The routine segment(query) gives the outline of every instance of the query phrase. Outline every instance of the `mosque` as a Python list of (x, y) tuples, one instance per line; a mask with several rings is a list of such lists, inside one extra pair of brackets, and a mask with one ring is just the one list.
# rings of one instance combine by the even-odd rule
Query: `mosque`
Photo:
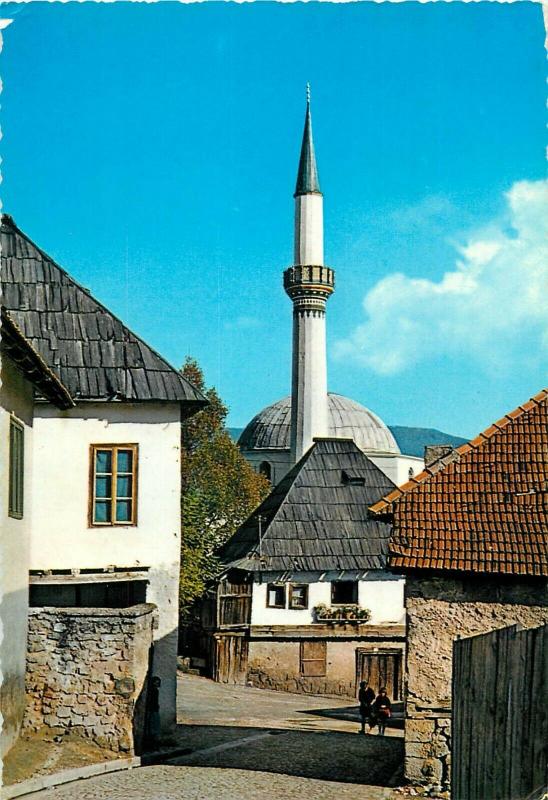
[(326, 331), (326, 304), (335, 287), (335, 271), (324, 265), (323, 240), (323, 197), (320, 186), (313, 141), (310, 102), (310, 92), (308, 87), (305, 122), (295, 191), (294, 264), (283, 272), (283, 286), (293, 305), (292, 393), (260, 411), (246, 426), (238, 441), (242, 453), (255, 470), (262, 472), (276, 485), (311, 447), (315, 438), (349, 438), (398, 486), (424, 467), (422, 459), (402, 454), (391, 431), (379, 416), (358, 402), (327, 390)]

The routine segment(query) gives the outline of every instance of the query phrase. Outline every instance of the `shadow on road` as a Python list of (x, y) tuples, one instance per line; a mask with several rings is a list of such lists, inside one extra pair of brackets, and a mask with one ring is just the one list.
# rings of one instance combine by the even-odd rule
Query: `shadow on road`
[[(298, 710), (297, 713), (301, 714), (318, 716), (325, 718), (342, 720), (355, 722), (358, 727), (360, 722), (359, 710), (359, 706), (353, 705), (351, 706), (343, 707), (312, 709)], [(387, 723), (387, 728), (403, 730), (404, 726), (403, 703), (393, 703), (392, 706), (393, 715)]]
[[(177, 766), (216, 767), (259, 771), (324, 780), (380, 786), (395, 786), (401, 778), (403, 759), (403, 739), (327, 730), (308, 731), (268, 727), (248, 727), (217, 725), (179, 725), (173, 745), (178, 749), (167, 757), (161, 757), (149, 762)], [(330, 708), (317, 713), (331, 712)], [(335, 710), (345, 712), (345, 708)]]

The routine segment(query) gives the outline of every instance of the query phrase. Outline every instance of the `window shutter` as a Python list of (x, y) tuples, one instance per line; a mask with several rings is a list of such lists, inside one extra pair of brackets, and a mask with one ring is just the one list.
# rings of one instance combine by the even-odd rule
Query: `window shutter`
[(323, 641), (302, 641), (300, 647), (301, 675), (304, 677), (324, 677), (326, 674), (326, 656), (327, 642)]

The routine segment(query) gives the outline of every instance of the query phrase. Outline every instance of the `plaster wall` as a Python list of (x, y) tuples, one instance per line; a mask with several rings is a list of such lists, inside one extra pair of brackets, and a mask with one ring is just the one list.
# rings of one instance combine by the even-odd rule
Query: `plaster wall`
[(372, 652), (381, 651), (386, 648), (403, 650), (403, 645), (390, 641), (376, 641), (368, 644), (362, 639), (333, 639), (326, 642), (326, 675), (317, 677), (305, 677), (300, 674), (300, 641), (270, 641), (251, 640), (249, 644), (248, 667), (248, 682), (258, 687), (291, 692), (334, 695), (355, 698), (357, 692), (356, 677), (356, 651), (364, 648)]
[[(34, 457), (35, 497), (32, 527), (30, 569), (47, 570), (117, 567), (149, 567), (149, 584), (146, 601), (156, 604), (159, 614), (158, 628), (155, 633), (154, 673), (162, 679), (160, 699), (162, 728), (166, 730), (175, 723), (176, 668), (180, 547), (180, 410), (178, 404), (88, 403), (65, 412), (48, 405), (37, 406), (35, 414), (35, 442)], [(88, 527), (90, 479), (90, 444), (139, 444), (137, 526)]]
[(450, 746), (452, 653), (453, 642), (458, 637), (467, 637), (518, 623), (526, 628), (535, 627), (548, 622), (548, 595), (546, 582), (479, 576), (469, 579), (422, 577), (409, 575), (406, 580), (405, 599), (407, 614), (407, 689), (405, 743), (405, 776), (412, 783), (427, 783), (436, 782), (446, 787), (450, 780)]
[(269, 463), (271, 467), (271, 482), (274, 487), (282, 479), (289, 470), (291, 465), (290, 458), (290, 450), (243, 450), (242, 454), (255, 471), (259, 472), (261, 463), (265, 461)]
[(383, 471), (385, 475), (393, 481), (398, 487), (409, 480), (409, 470), (413, 469), (413, 475), (416, 475), (424, 469), (424, 460), (418, 457), (403, 455), (378, 454), (366, 451), (366, 454), (377, 467)]
[(296, 463), (312, 445), (315, 436), (328, 436), (327, 362), (326, 355), (326, 321), (324, 312), (295, 309), (293, 314), (292, 381), (291, 434), (292, 463)]
[[(264, 583), (253, 583), (251, 625), (299, 625), (314, 623), (313, 608), (321, 603), (331, 607), (331, 581), (321, 581), (308, 583), (308, 609), (288, 609), (289, 592), (286, 588), (286, 608), (267, 608), (267, 587), (268, 581), (264, 579)], [(403, 598), (405, 579), (378, 571), (371, 573), (371, 577), (358, 582), (358, 604), (371, 611), (370, 625), (391, 622), (402, 623), (405, 619), (405, 612)], [(298, 574), (295, 574), (293, 583), (299, 583)]]
[[(25, 691), (24, 687), (28, 607), (28, 582), (32, 497), (33, 390), (31, 384), (20, 374), (8, 357), (2, 356), (0, 372), (0, 683), (0, 699), (2, 718), (0, 745), (0, 757), (15, 743), (23, 718), (25, 706)], [(12, 415), (24, 426), (24, 509), (22, 520), (8, 516), (10, 420)]]
[(322, 266), (324, 262), (323, 241), (323, 197), (319, 194), (298, 195), (295, 199), (294, 255), (294, 265), (302, 265)]
[[(424, 469), (424, 460), (417, 457), (402, 455), (378, 454), (371, 452), (365, 453), (396, 485), (401, 485), (409, 480), (409, 469), (412, 468), (415, 476)], [(264, 461), (269, 462), (273, 469), (273, 485), (277, 484), (289, 470), (292, 465), (289, 450), (258, 450), (254, 451), (242, 451), (243, 455), (256, 471), (259, 471), (260, 464)]]

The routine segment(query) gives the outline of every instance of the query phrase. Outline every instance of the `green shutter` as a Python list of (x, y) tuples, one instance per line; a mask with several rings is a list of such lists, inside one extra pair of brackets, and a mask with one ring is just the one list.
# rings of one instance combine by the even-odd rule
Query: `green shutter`
[(9, 516), (19, 519), (23, 518), (24, 490), (24, 429), (22, 425), (12, 418), (10, 421), (10, 447), (9, 470)]

